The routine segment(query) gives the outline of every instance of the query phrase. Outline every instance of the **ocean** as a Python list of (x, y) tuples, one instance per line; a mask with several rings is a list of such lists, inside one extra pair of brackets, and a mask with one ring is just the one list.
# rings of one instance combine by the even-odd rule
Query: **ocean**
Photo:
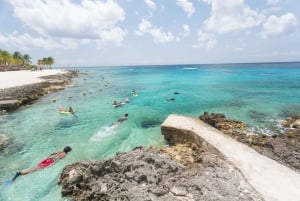
[[(7, 201), (38, 201), (67, 200), (60, 197), (60, 187), (56, 184), (63, 167), (74, 162), (100, 160), (110, 158), (118, 152), (128, 151), (137, 146), (162, 146), (166, 143), (160, 131), (160, 125), (169, 114), (179, 114), (197, 117), (205, 112), (225, 114), (228, 118), (243, 121), (254, 133), (269, 135), (281, 132), (280, 122), (293, 115), (300, 115), (300, 63), (288, 63), (221, 64), (207, 65), (176, 65), (101, 67), (87, 67), (75, 68), (82, 73), (79, 77), (72, 80), (76, 83), (59, 92), (50, 93), (29, 106), (25, 106), (12, 113), (0, 116), (0, 132), (14, 139), (14, 145), (0, 154), (0, 183), (12, 177), (17, 171), (34, 166), (51, 153), (63, 149), (67, 144), (73, 148), (66, 158), (50, 167), (34, 173), (20, 177), (9, 187), (0, 186), (0, 200)], [(74, 115), (62, 114), (58, 112), (59, 107), (71, 107), (76, 111)], [(129, 115), (128, 120), (117, 126), (110, 125), (125, 114)], [(112, 106), (113, 101), (123, 102), (128, 97), (130, 102), (116, 108)], [(137, 96), (132, 96), (132, 90), (136, 90)]]

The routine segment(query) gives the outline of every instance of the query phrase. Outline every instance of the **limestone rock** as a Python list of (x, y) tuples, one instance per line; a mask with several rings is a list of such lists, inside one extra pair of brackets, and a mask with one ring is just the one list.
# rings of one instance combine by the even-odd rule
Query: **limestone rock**
[(19, 100), (0, 100), (0, 108), (1, 112), (3, 110), (13, 110), (17, 108), (18, 108), (18, 107), (20, 104)]
[(140, 201), (146, 200), (150, 201), (209, 200), (222, 200), (227, 201), (238, 200), (257, 201), (262, 199), (244, 179), (242, 175), (232, 165), (215, 155), (207, 152), (203, 152), (198, 156), (202, 158), (201, 162), (194, 162), (194, 166), (186, 167), (181, 163), (172, 159), (170, 155), (157, 148), (148, 149), (140, 147), (126, 153), (119, 153), (113, 158), (105, 161), (85, 162), (72, 164), (65, 167), (58, 182), (62, 187), (62, 196), (70, 198), (75, 201), (100, 200), (104, 201), (117, 200)]

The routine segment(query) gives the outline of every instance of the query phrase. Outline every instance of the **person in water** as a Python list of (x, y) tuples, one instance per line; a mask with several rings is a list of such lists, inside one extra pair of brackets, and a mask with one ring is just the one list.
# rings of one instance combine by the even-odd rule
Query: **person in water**
[(131, 92), (133, 96), (137, 96), (138, 95), (136, 90), (132, 90)]
[(37, 166), (29, 169), (24, 170), (17, 172), (12, 180), (13, 181), (18, 177), (21, 175), (26, 175), (30, 173), (32, 173), (36, 171), (47, 167), (55, 163), (64, 158), (67, 154), (67, 153), (71, 151), (73, 149), (69, 146), (65, 146), (67, 147), (64, 147), (63, 151), (56, 152), (52, 153), (44, 160), (37, 164)]
[(124, 114), (126, 115), (120, 117), (117, 121), (112, 124), (113, 125), (117, 125), (122, 123), (128, 119), (128, 114)]
[(75, 113), (74, 109), (71, 107), (70, 107), (67, 109), (63, 108), (65, 107), (60, 106), (59, 108), (59, 112), (67, 112), (73, 114)]
[(130, 103), (130, 100), (127, 96), (125, 99), (125, 103)]
[(74, 111), (72, 107), (71, 107), (69, 107), (68, 112), (72, 113), (73, 115)]
[(113, 104), (114, 107), (118, 107), (122, 105), (122, 102), (120, 102), (114, 101)]
[(168, 102), (171, 101), (175, 101), (175, 99), (176, 98), (172, 97), (165, 100)]

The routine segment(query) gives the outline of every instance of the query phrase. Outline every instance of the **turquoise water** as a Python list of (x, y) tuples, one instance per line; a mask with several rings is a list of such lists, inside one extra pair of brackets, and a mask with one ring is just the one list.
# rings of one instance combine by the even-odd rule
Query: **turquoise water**
[[(271, 134), (280, 131), (279, 122), (284, 119), (294, 114), (300, 115), (300, 63), (275, 63), (271, 64), (182, 65), (162, 66), (144, 66), (93, 68), (82, 68), (78, 69), (84, 74), (74, 79), (76, 84), (58, 92), (52, 93), (40, 99), (29, 107), (24, 107), (13, 113), (0, 117), (0, 132), (14, 138), (15, 145), (0, 156), (0, 181), (2, 182), (12, 177), (16, 171), (34, 166), (51, 152), (62, 150), (64, 146), (69, 145), (74, 149), (66, 158), (49, 168), (18, 178), (9, 188), (1, 187), (0, 200), (11, 201), (42, 200), (40, 201), (66, 200), (60, 196), (60, 187), (56, 185), (60, 172), (65, 165), (80, 161), (105, 159), (113, 156), (116, 152), (129, 150), (137, 146), (165, 145), (165, 142), (160, 132), (159, 124), (170, 114), (183, 114), (197, 117), (205, 111), (211, 112), (224, 113), (227, 117), (243, 121), (257, 133)], [(72, 106), (76, 111), (75, 115), (64, 115), (57, 113), (60, 106), (68, 107)], [(126, 113), (130, 114), (129, 119), (115, 128), (108, 126)], [(127, 97), (131, 99), (130, 103), (117, 108), (112, 107), (113, 100), (122, 101)], [(137, 90), (138, 96), (131, 96), (132, 89)], [(166, 102), (166, 98), (175, 97), (175, 101)], [(181, 94), (173, 94), (177, 91)], [(51, 101), (55, 99), (55, 104)]]

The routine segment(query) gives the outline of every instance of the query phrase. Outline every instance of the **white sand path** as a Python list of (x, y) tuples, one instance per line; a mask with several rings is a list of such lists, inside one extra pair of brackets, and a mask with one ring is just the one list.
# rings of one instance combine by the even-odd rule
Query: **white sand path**
[(166, 126), (192, 131), (214, 147), (219, 151), (241, 171), (245, 178), (263, 197), (267, 201), (300, 201), (300, 174), (285, 166), (284, 166), (273, 160), (260, 154), (246, 145), (245, 145), (222, 133), (216, 129), (196, 118), (176, 115), (170, 115), (161, 126)]
[(51, 75), (60, 74), (66, 73), (67, 71), (55, 69), (52, 70), (48, 69), (50, 70), (32, 71), (28, 71), (24, 70), (20, 71), (12, 71), (0, 72), (0, 89), (3, 89), (13, 87), (20, 86), (37, 83), (44, 81), (43, 79), (39, 78), (39, 77)]

